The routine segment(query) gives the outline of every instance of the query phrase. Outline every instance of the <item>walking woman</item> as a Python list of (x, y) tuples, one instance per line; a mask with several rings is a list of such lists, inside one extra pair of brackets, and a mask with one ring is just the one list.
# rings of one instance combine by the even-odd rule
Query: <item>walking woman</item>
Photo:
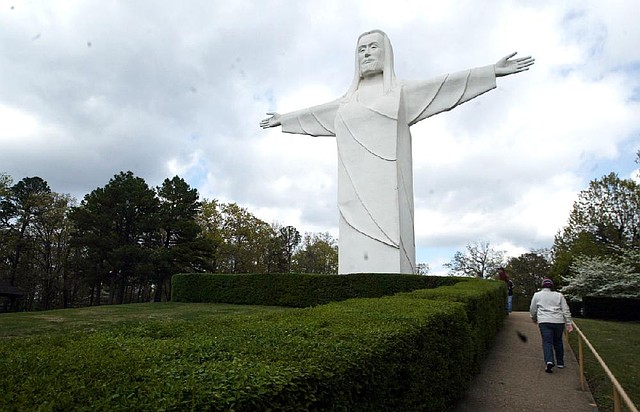
[(564, 296), (559, 292), (553, 290), (554, 286), (553, 281), (546, 277), (542, 282), (542, 289), (534, 294), (531, 301), (530, 308), (530, 315), (534, 322), (537, 322), (541, 333), (545, 365), (545, 372), (552, 373), (553, 367), (564, 368), (564, 358), (563, 335), (565, 325), (570, 333), (573, 329), (571, 315), (569, 307)]

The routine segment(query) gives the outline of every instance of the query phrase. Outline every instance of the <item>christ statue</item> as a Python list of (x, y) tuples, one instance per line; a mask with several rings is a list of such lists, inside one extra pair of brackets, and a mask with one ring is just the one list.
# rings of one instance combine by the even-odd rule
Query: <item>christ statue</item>
[(513, 53), (500, 59), (497, 63), (421, 81), (400, 81), (395, 77), (392, 46), (386, 34), (378, 29), (359, 35), (355, 53), (355, 73), (353, 82), (345, 95), (331, 102), (284, 114), (266, 113), (271, 116), (259, 122), (262, 128), (281, 126), (283, 132), (316, 136), (335, 136), (337, 141), (338, 161), (339, 261), (339, 273), (417, 273), (415, 254), (412, 149), (410, 126), (433, 115), (449, 110), (496, 87), (496, 78), (528, 70), (535, 60), (531, 57), (515, 58)]

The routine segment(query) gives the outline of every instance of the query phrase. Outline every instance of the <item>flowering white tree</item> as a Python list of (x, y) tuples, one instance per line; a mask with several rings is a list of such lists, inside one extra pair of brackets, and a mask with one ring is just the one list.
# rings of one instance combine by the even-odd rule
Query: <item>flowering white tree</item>
[(625, 249), (617, 259), (610, 257), (592, 257), (582, 256), (576, 259), (571, 267), (571, 272), (574, 276), (562, 278), (567, 284), (561, 290), (569, 299), (580, 300), (585, 296), (600, 296), (630, 298), (640, 298), (640, 249)]
[[(553, 248), (554, 260), (552, 272), (563, 279), (570, 280), (577, 276), (574, 285), (582, 279), (593, 278), (585, 272), (596, 271), (609, 271), (618, 274), (621, 268), (614, 267), (616, 264), (625, 263), (628, 259), (621, 258), (623, 250), (640, 248), (640, 180), (620, 179), (614, 172), (599, 179), (591, 181), (588, 188), (580, 192), (571, 212), (566, 226), (556, 235)], [(591, 263), (598, 261), (598, 257), (604, 259), (608, 256), (616, 260), (596, 263), (591, 268)], [(584, 261), (584, 256), (592, 256), (595, 260)], [(608, 262), (615, 265), (606, 269), (602, 265), (606, 266)], [(636, 273), (640, 271), (637, 265), (631, 273)], [(640, 153), (636, 161), (640, 161)], [(583, 261), (579, 264), (578, 259)]]

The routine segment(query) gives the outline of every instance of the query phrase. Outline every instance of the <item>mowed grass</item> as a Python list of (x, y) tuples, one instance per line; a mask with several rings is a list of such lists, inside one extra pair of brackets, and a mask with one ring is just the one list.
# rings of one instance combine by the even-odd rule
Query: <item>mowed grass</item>
[(268, 320), (293, 314), (301, 309), (242, 305), (187, 303), (143, 303), (37, 312), (0, 314), (0, 399), (0, 410), (134, 410), (189, 409), (190, 404), (207, 405), (209, 395), (235, 396), (233, 380), (225, 380), (234, 367), (259, 380), (265, 376), (259, 374), (264, 364), (233, 364), (238, 359), (252, 359), (253, 352), (262, 349), (252, 342), (244, 327), (268, 325)]
[[(636, 406), (640, 406), (640, 322), (618, 322), (588, 319), (576, 319), (576, 323), (580, 329), (604, 361), (620, 384)], [(613, 411), (613, 388), (609, 379), (601, 366), (585, 343), (583, 341), (583, 348), (585, 359), (585, 374), (590, 388), (598, 405), (599, 411), (604, 412)], [(569, 333), (570, 343), (574, 352), (578, 357), (578, 333)], [(627, 410), (623, 402), (623, 411)]]
[(20, 337), (56, 333), (83, 331), (93, 331), (128, 323), (136, 324), (146, 321), (180, 321), (201, 320), (205, 321), (209, 318), (238, 314), (250, 314), (273, 311), (294, 310), (289, 308), (260, 306), (200, 303), (181, 303), (168, 302), (164, 303), (144, 303), (120, 305), (110, 305), (36, 312), (8, 313), (0, 314), (0, 338)]

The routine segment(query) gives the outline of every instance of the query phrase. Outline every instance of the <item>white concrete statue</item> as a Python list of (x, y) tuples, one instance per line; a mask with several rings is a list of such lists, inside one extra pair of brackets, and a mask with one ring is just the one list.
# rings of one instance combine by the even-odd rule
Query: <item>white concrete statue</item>
[(362, 34), (358, 39), (355, 56), (355, 77), (345, 96), (331, 102), (285, 114), (267, 113), (270, 117), (259, 122), (262, 129), (282, 125), (282, 132), (319, 136), (336, 136), (338, 153), (339, 259), (339, 273), (416, 273), (414, 229), (414, 216), (411, 125), (431, 116), (451, 109), (496, 87), (496, 78), (524, 71), (534, 64), (534, 59), (530, 57), (512, 59), (516, 52), (504, 57), (495, 64), (445, 75), (427, 81), (398, 81), (395, 76), (392, 46), (386, 34), (378, 29)]

